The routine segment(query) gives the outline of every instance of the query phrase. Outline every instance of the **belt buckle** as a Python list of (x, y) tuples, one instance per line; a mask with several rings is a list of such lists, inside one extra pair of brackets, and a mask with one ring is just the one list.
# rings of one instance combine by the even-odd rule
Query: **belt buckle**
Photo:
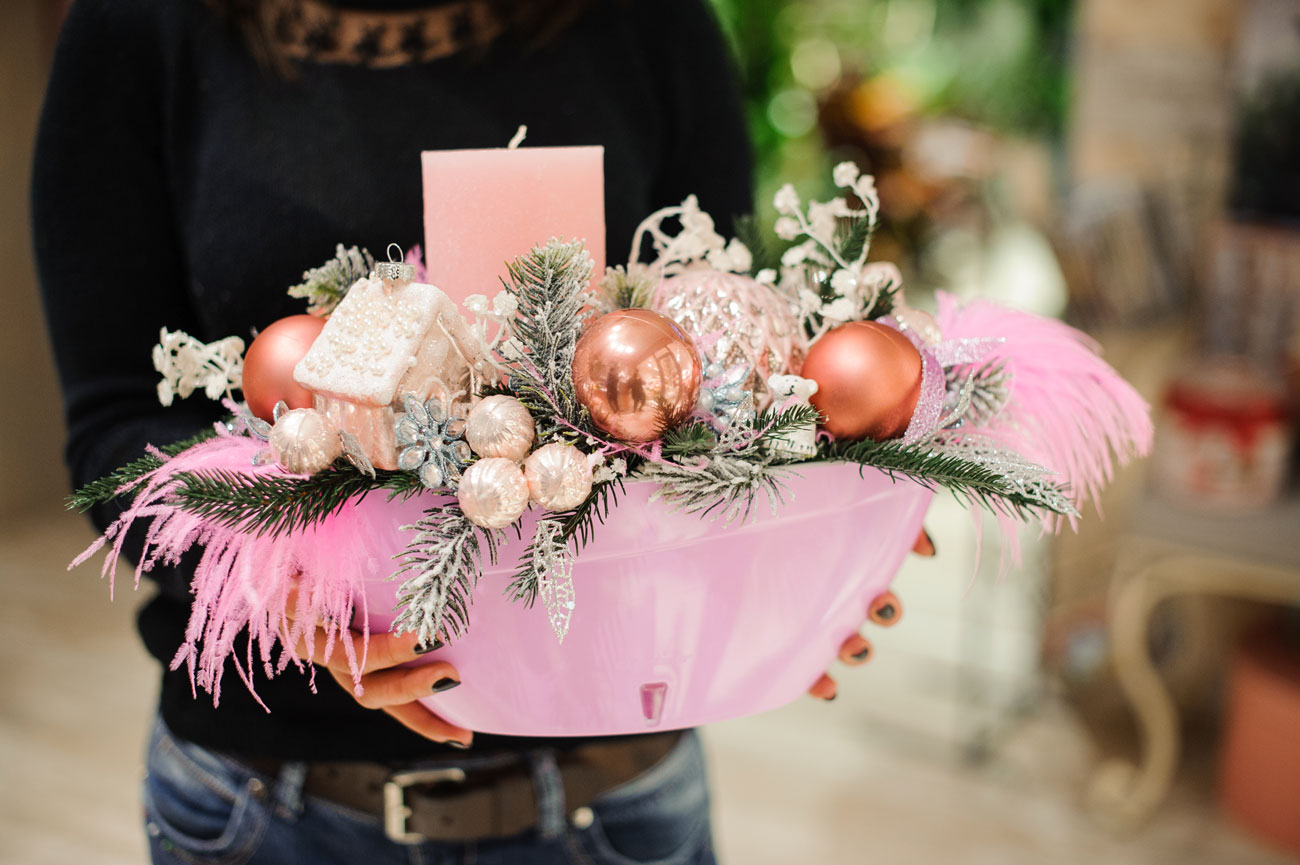
[(384, 826), (387, 837), (397, 843), (416, 844), (426, 840), (424, 835), (407, 831), (407, 820), (413, 814), (405, 799), (405, 789), (418, 785), (459, 784), (466, 782), (466, 772), (457, 766), (434, 769), (401, 771), (393, 774), (385, 784), (383, 793), (384, 807)]

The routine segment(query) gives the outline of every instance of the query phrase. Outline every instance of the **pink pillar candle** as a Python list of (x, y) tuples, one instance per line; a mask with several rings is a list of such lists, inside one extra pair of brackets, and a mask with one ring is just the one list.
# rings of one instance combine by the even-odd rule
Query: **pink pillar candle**
[(506, 275), (506, 262), (555, 237), (564, 240), (582, 239), (594, 263), (593, 280), (602, 276), (605, 265), (603, 147), (527, 147), (513, 148), (422, 152), (427, 279), (458, 303), (473, 294), (492, 296), (501, 288), (500, 279)]

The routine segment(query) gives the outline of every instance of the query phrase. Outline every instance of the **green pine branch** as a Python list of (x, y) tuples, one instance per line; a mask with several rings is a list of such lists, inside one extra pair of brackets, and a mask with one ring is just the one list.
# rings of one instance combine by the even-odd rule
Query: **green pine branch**
[(877, 227), (877, 221), (861, 217), (857, 217), (849, 220), (841, 221), (836, 230), (836, 253), (846, 262), (856, 261), (869, 246)]
[[(83, 486), (66, 499), (66, 508), (83, 513), (98, 505), (135, 492), (145, 475), (162, 466), (164, 461), (155, 455), (147, 453), (102, 477)], [(216, 435), (215, 429), (209, 428), (189, 438), (158, 448), (166, 456), (173, 456)]]
[(377, 489), (387, 490), (392, 496), (410, 496), (423, 489), (414, 473), (381, 471), (373, 479), (346, 462), (338, 461), (329, 469), (308, 477), (292, 477), (268, 474), (252, 476), (234, 471), (186, 472), (176, 476), (179, 482), (174, 494), (177, 506), (186, 511), (238, 531), (276, 536), (315, 525), (344, 507), (349, 500)]
[(755, 429), (761, 433), (757, 443), (766, 443), (784, 439), (790, 435), (821, 423), (824, 419), (819, 411), (813, 406), (802, 403), (793, 404), (781, 409), (777, 402), (763, 411), (755, 420)]
[(822, 445), (819, 456), (823, 459), (856, 463), (864, 470), (869, 467), (883, 471), (891, 477), (905, 476), (931, 490), (944, 486), (963, 504), (978, 504), (989, 511), (1010, 515), (1025, 522), (1045, 512), (1068, 515), (1068, 496), (1058, 488), (1063, 507), (1053, 507), (1042, 498), (1020, 489), (1004, 475), (992, 469), (953, 455), (934, 451), (924, 444), (905, 445), (895, 440), (879, 441), (864, 440), (853, 442), (836, 442)]
[(700, 421), (689, 421), (666, 431), (662, 437), (662, 446), (661, 451), (664, 456), (680, 460), (696, 458), (708, 455), (716, 449), (719, 442), (717, 434), (708, 424)]
[[(572, 544), (576, 554), (594, 537), (597, 523), (603, 524), (611, 508), (617, 504), (618, 495), (625, 491), (621, 477), (595, 484), (586, 499), (572, 510), (554, 514), (544, 518), (558, 521), (561, 525), (556, 541), (563, 544)], [(505, 592), (512, 601), (521, 602), (530, 607), (535, 603), (538, 591), (538, 574), (533, 564), (535, 555), (534, 541), (526, 548), (515, 573)]]

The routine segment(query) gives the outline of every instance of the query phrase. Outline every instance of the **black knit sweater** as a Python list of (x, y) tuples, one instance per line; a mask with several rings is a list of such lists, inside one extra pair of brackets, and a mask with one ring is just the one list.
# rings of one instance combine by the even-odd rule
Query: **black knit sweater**
[[(540, 49), (529, 50), (507, 34), (487, 49), (380, 70), (347, 63), (297, 62), (294, 76), (269, 74), (257, 65), (241, 37), (197, 0), (76, 0), (57, 50), (37, 143), (33, 183), (33, 225), (42, 291), (66, 403), (67, 457), (75, 484), (83, 484), (140, 454), (146, 445), (176, 441), (211, 423), (222, 410), (199, 395), (164, 410), (157, 401), (150, 351), (164, 325), (206, 340), (242, 335), (304, 308), (284, 293), (306, 268), (328, 259), (339, 241), (380, 250), (392, 241), (409, 248), (422, 238), (420, 150), (503, 146), (523, 122), (531, 145), (603, 144), (609, 259), (619, 261), (640, 218), (693, 192), (727, 231), (731, 216), (750, 210), (750, 159), (732, 73), (715, 23), (700, 0), (600, 3)], [(257, 686), (271, 713), (259, 708), (229, 669), (219, 708), (203, 693), (193, 697), (185, 670), (164, 671), (182, 641), (189, 610), (188, 577), (184, 568), (155, 572), (160, 591), (140, 610), (139, 628), (149, 652), (164, 664), (161, 708), (176, 734), (215, 749), (292, 759), (414, 759), (441, 751), (379, 712), (363, 709), (328, 676), (317, 677), (318, 694), (293, 670)], [(475, 749), (526, 746), (524, 741), (480, 736)], [(114, 513), (105, 508), (92, 516), (101, 530)]]

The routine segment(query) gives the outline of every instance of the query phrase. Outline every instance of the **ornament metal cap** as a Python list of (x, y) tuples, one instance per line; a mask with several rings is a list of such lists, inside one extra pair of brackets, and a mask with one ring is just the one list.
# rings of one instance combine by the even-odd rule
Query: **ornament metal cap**
[(396, 243), (390, 243), (387, 250), (389, 258), (388, 262), (377, 262), (374, 271), (376, 277), (386, 282), (408, 282), (415, 278), (416, 272), (416, 267), (401, 260), (394, 260), (393, 249), (397, 248), (399, 256), (402, 248)]

